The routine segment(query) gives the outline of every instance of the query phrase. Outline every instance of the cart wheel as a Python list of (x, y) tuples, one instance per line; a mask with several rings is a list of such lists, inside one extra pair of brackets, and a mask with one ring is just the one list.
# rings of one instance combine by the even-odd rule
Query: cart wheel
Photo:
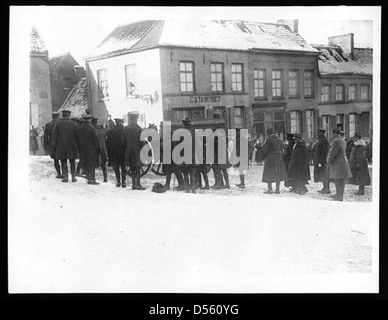
[(163, 171), (163, 163), (161, 161), (157, 161), (159, 162), (153, 164), (151, 168), (151, 171), (155, 173), (157, 175), (161, 176), (165, 176), (165, 173)]
[[(143, 164), (140, 168), (140, 175), (141, 177), (145, 175), (148, 172), (152, 165), (152, 163), (148, 164)], [(130, 168), (127, 172), (127, 175), (130, 176), (132, 175), (132, 171)]]

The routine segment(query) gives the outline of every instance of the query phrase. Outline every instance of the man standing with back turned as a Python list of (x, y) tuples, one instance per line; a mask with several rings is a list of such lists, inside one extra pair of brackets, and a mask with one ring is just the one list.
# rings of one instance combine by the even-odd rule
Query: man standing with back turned
[(56, 158), (55, 150), (53, 146), (53, 131), (56, 124), (59, 118), (59, 112), (52, 112), (52, 120), (45, 125), (43, 141), (43, 147), (44, 149), (54, 161), (54, 166), (57, 173), (56, 179), (57, 178), (58, 178), (62, 179), (63, 177), (61, 174), (61, 170), (59, 160), (60, 159)]

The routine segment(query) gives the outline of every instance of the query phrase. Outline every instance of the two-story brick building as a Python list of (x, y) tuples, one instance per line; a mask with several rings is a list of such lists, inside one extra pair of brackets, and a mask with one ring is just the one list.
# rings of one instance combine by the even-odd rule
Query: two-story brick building
[(142, 21), (115, 28), (86, 60), (86, 70), (89, 88), (89, 106), (92, 113), (105, 119), (109, 113), (114, 117), (122, 117), (132, 110), (138, 110), (144, 115), (141, 119), (144, 126), (164, 120), (199, 119), (212, 118), (216, 112), (225, 119), (230, 128), (247, 128), (252, 136), (264, 137), (265, 129), (272, 127), (282, 138), (286, 131), (301, 132), (308, 140), (314, 138), (318, 120), (318, 67), (317, 58), (320, 52), (308, 44), (300, 35), (285, 24), (280, 24), (238, 21)]
[(329, 45), (312, 45), (321, 52), (318, 62), (320, 77), (319, 75), (320, 98), (318, 105), (319, 115), (319, 124), (329, 131), (336, 126), (343, 128), (346, 138), (352, 137), (356, 131), (360, 132), (364, 139), (369, 140), (372, 136), (372, 109), (373, 61), (373, 50), (370, 48), (354, 48), (354, 34), (350, 33), (344, 35), (329, 37)]

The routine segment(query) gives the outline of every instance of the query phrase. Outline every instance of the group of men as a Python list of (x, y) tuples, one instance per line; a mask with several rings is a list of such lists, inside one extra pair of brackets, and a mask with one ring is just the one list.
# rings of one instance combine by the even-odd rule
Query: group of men
[[(68, 161), (70, 165), (71, 182), (77, 182), (76, 176), (86, 177), (87, 184), (94, 185), (98, 185), (95, 176), (95, 169), (101, 167), (103, 174), (104, 182), (107, 182), (107, 171), (106, 164), (109, 158), (110, 165), (114, 168), (117, 181), (116, 187), (127, 187), (126, 182), (126, 175), (129, 174), (132, 179), (132, 190), (146, 190), (140, 183), (140, 169), (142, 165), (140, 158), (140, 151), (145, 143), (140, 141), (141, 127), (136, 123), (139, 116), (138, 112), (129, 112), (129, 123), (125, 128), (123, 119), (115, 119), (116, 124), (112, 129), (107, 130), (98, 124), (98, 119), (88, 113), (84, 115), (82, 119), (76, 121), (70, 118), (71, 111), (67, 110), (62, 110), (62, 118), (58, 112), (52, 112), (52, 120), (45, 125), (44, 144), (44, 148), (53, 160), (57, 174), (56, 178), (60, 178), (65, 183), (69, 182), (69, 178)], [(76, 159), (79, 159), (77, 169), (75, 163)]]
[[(316, 145), (316, 150), (314, 158), (314, 182), (322, 182), (323, 188), (319, 192), (322, 194), (331, 194), (329, 183), (334, 182), (336, 190), (335, 194), (331, 196), (332, 200), (337, 201), (343, 201), (345, 187), (345, 183), (351, 183), (359, 186), (359, 190), (354, 194), (359, 195), (365, 195), (365, 185), (370, 185), (370, 178), (367, 160), (365, 154), (366, 144), (359, 133), (355, 133), (353, 137), (354, 143), (348, 162), (346, 155), (346, 143), (343, 137), (343, 134), (339, 128), (332, 129), (332, 139), (330, 143), (326, 137), (324, 129), (318, 129), (318, 141)], [(307, 185), (311, 179), (307, 146), (300, 133), (287, 134), (288, 145), (284, 153), (282, 150), (282, 141), (274, 134), (272, 129), (268, 129), (267, 132), (268, 137), (263, 146), (264, 169), (262, 181), (268, 183), (268, 188), (264, 193), (270, 194), (274, 193), (279, 194), (280, 181), (284, 181), (285, 186), (290, 188), (290, 191), (302, 195), (308, 192)], [(273, 192), (272, 183), (276, 183), (276, 188)]]

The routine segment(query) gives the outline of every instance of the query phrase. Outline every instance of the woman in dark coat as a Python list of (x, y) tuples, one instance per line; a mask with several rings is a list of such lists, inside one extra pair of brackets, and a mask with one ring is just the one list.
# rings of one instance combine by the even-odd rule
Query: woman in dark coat
[(83, 164), (87, 172), (87, 183), (95, 185), (99, 184), (95, 179), (95, 169), (100, 166), (100, 157), (101, 148), (97, 130), (91, 123), (93, 116), (89, 114), (84, 116), (84, 121), (79, 129), (80, 160)]
[(370, 185), (371, 181), (366, 156), (366, 144), (359, 133), (356, 133), (353, 138), (354, 144), (350, 156), (349, 164), (353, 177), (349, 179), (350, 184), (359, 185), (359, 190), (354, 194), (359, 195), (364, 195), (365, 189), (365, 185)]
[(280, 193), (279, 187), (281, 181), (285, 181), (287, 178), (287, 173), (283, 158), (283, 143), (277, 136), (273, 134), (273, 129), (269, 128), (267, 131), (268, 138), (265, 142), (263, 146), (263, 151), (264, 167), (263, 171), (262, 182), (266, 182), (268, 186), (268, 190), (263, 193), (273, 194), (272, 183), (275, 182), (276, 184), (276, 188), (275, 193), (278, 194)]
[(311, 178), (310, 175), (309, 163), (307, 147), (303, 139), (302, 138), (301, 134), (294, 134), (295, 143), (289, 165), (288, 176), (290, 180), (294, 181), (294, 187), (296, 188), (295, 192), (301, 195), (305, 194), (308, 190), (306, 187), (306, 185)]

